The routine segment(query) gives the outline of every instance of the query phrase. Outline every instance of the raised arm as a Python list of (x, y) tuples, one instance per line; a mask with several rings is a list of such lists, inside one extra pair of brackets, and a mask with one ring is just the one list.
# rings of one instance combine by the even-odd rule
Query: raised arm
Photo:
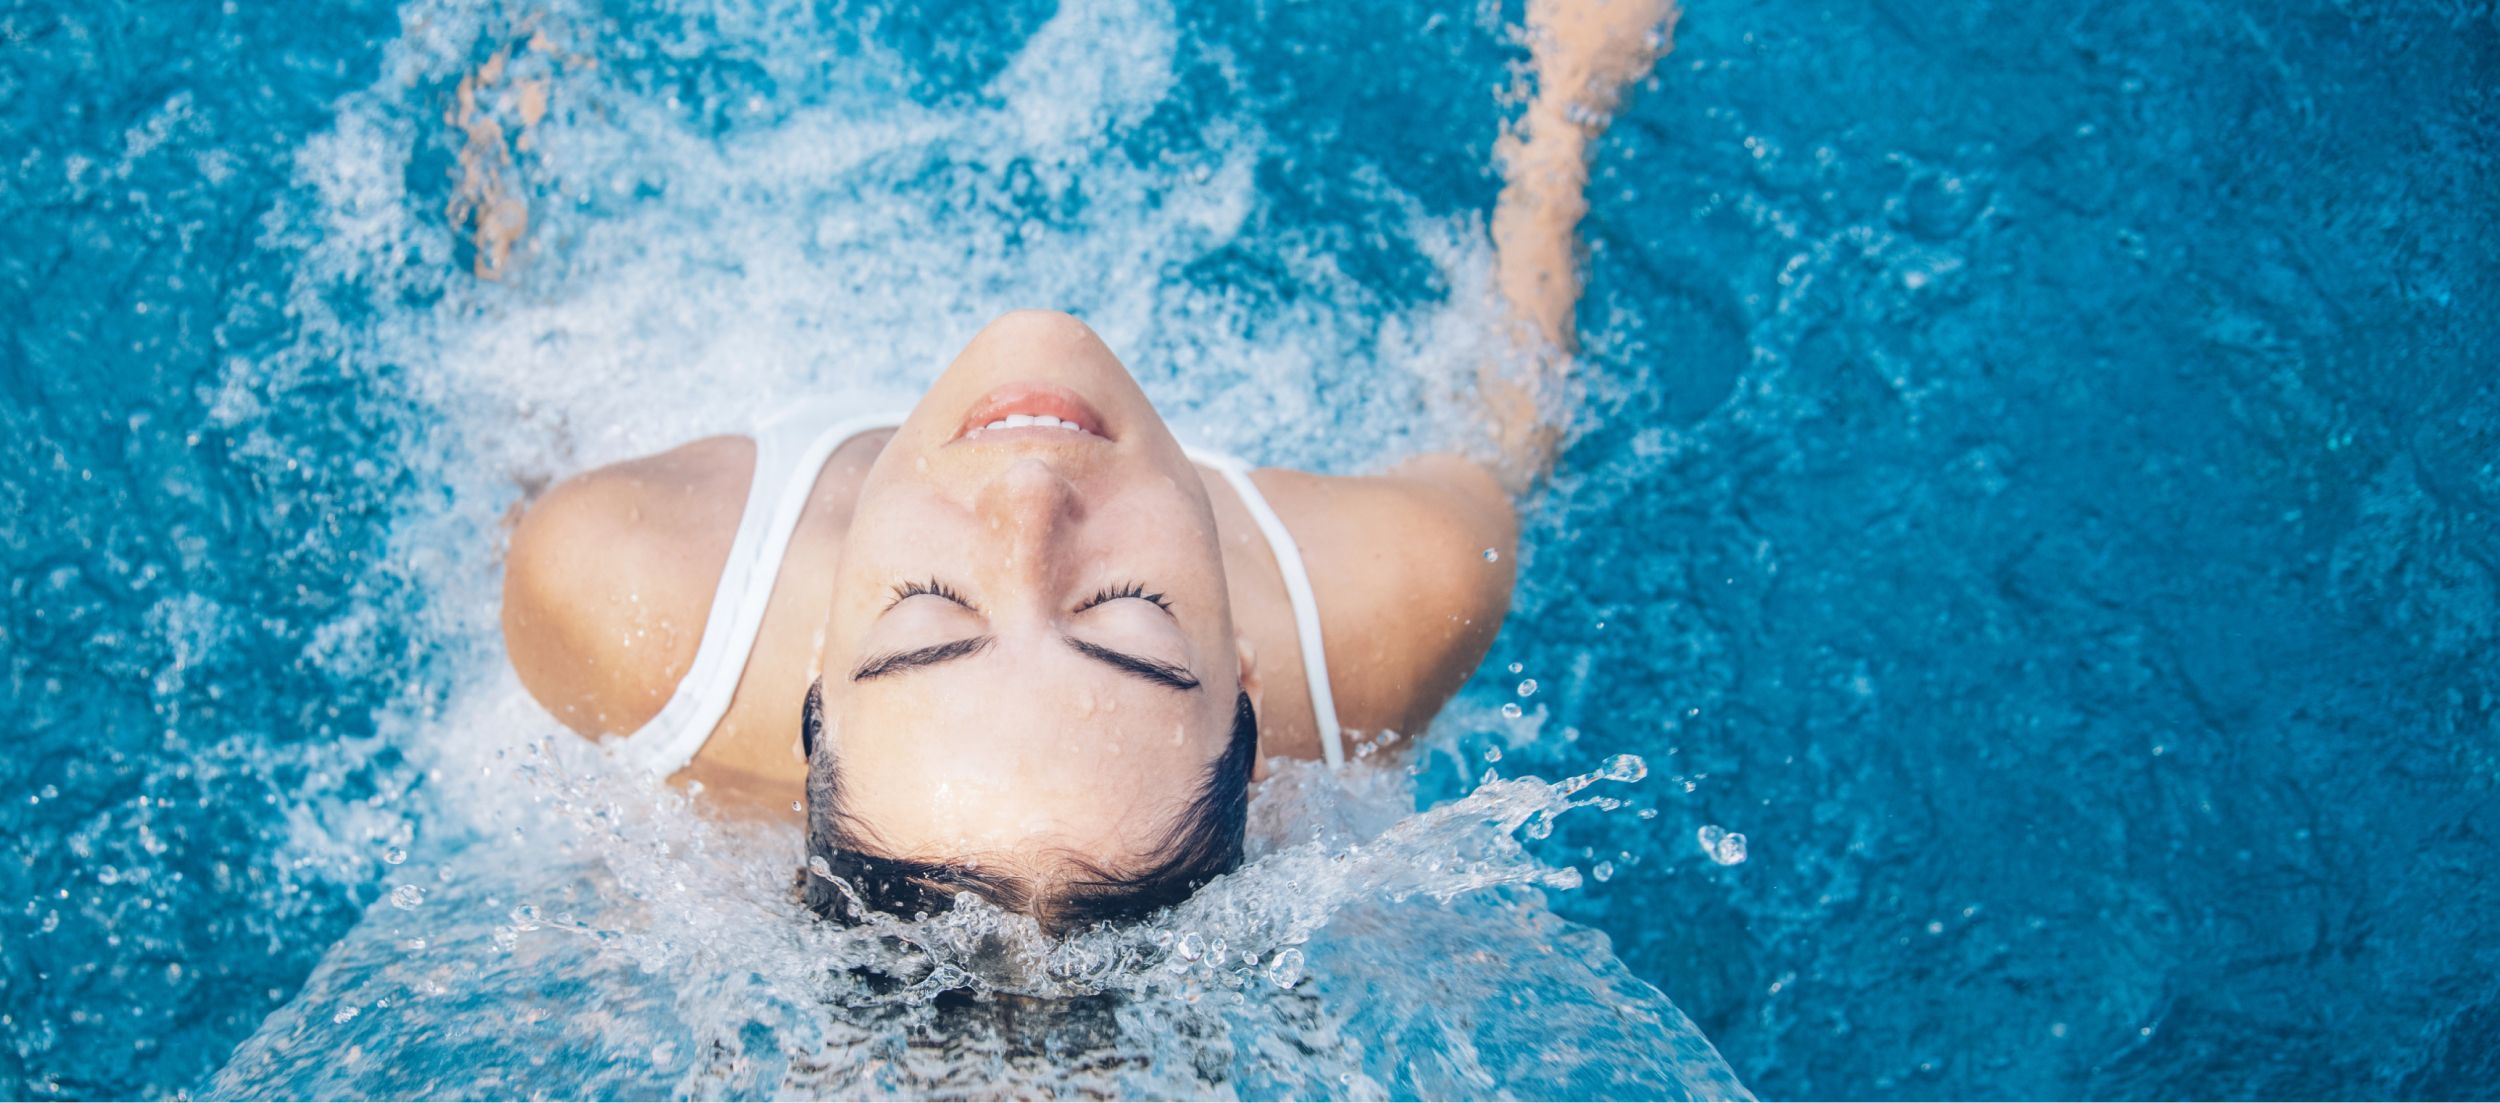
[(1492, 220), (1498, 287), (1514, 320), (1512, 355), (1481, 366), (1477, 382), (1502, 453), (1496, 474), (1513, 494), (1526, 490), (1550, 471), (1560, 437), (1559, 418), (1546, 408), (1565, 381), (1577, 344), (1574, 312), (1581, 290), (1577, 226), (1586, 211), (1587, 148), (1620, 106), (1625, 87), (1646, 76), (1671, 47), (1671, 33), (1679, 12), (1673, 0), (1530, 0), (1527, 23), (1535, 88), (1530, 105), (1518, 125), (1506, 131), (1496, 148), (1505, 182)]

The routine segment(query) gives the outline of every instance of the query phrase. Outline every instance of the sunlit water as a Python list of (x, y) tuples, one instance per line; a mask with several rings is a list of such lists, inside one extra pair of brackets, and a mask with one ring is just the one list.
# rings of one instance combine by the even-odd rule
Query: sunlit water
[(1452, 393), (1487, 348), (1488, 166), (1517, 10), (1069, 1), (969, 10), (722, 2), (642, 5), (21, 6), (0, 14), (0, 311), (0, 552), (7, 567), (0, 1080), (9, 1095), (901, 1095), (1576, 1096), (2477, 1095), (2500, 1076), (2494, 893), (2500, 449), (2487, 191), (2495, 145), (2491, 6), (1698, 6), (1670, 63), (1603, 143), (1593, 181), (1582, 434), (1530, 516), (1517, 609), (1483, 672), (1415, 751), (1340, 779), (1291, 768), (1258, 793), (1251, 866), (1158, 923), (1058, 945), (982, 908), (864, 933), (811, 923), (789, 902), (796, 838), (704, 819), (556, 730), (505, 672), (493, 629), (501, 519), (527, 486), (697, 435), (739, 429), (792, 393), (898, 406), (991, 314), (1038, 303), (1081, 313), (1121, 352), (1186, 436), (1264, 461), (1346, 471), (1459, 439)]

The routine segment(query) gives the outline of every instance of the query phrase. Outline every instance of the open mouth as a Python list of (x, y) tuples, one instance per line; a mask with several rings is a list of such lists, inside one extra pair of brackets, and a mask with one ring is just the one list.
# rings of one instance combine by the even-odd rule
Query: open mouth
[(1022, 382), (1004, 385), (989, 392), (969, 408), (952, 443), (976, 440), (1001, 441), (1025, 439), (1054, 440), (1112, 440), (1101, 414), (1077, 394), (1062, 387), (1044, 383)]

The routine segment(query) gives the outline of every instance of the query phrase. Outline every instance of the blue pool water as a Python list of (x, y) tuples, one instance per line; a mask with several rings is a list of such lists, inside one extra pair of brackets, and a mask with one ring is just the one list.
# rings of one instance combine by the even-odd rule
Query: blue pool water
[[(1126, 998), (1117, 1010), (1018, 1020), (866, 999), (817, 973), (869, 951), (794, 922), (777, 896), (796, 850), (625, 788), (531, 709), (499, 665), (492, 547), (526, 485), (747, 419), (797, 388), (891, 402), (1004, 306), (1057, 304), (1094, 321), (1191, 434), (1269, 461), (1347, 470), (1448, 439), (1438, 386), (1484, 345), (1483, 223), (1516, 9), (1285, 3), (1007, 3), (988, 10), (772, 3), (150, 5), (31, 2), (0, 9), (0, 549), (8, 754), (0, 760), (0, 1094), (24, 1097), (1049, 1092), (1270, 1096), (1714, 1094), (1855, 1097), (2487, 1096), (2499, 1081), (2500, 377), (2490, 182), (2500, 141), (2500, 19), (2486, 3), (1695, 4), (1674, 54), (1602, 143), (1591, 187), (1583, 432), (1532, 513), (1515, 610), (1489, 661), (1403, 774), (1338, 788), (1294, 772), (1261, 795), (1261, 863), (1145, 944), (1158, 971), (1054, 960)], [(502, 194), (528, 211), (508, 255), (475, 233)], [(1647, 762), (1566, 797), (1533, 782), (1605, 770), (1619, 753)], [(1709, 828), (1746, 836), (1740, 864), (1704, 853)]]

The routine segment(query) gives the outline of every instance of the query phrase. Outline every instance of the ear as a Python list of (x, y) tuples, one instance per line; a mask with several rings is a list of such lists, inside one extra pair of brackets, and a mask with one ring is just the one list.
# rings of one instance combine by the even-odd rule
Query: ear
[(803, 702), (798, 748), (802, 759), (812, 761), (814, 748), (820, 740), (824, 717), (822, 678), (819, 676), (812, 680)]
[(1236, 648), (1239, 667), (1238, 680), (1241, 690), (1250, 696), (1254, 709), (1264, 710), (1262, 687), (1257, 671), (1255, 646), (1245, 634), (1236, 638)]

